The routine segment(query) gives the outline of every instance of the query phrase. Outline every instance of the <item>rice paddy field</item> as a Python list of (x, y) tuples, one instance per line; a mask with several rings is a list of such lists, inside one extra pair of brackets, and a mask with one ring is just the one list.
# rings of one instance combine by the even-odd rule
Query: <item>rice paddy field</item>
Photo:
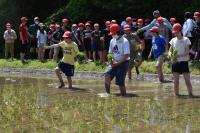
[[(38, 78), (19, 76), (5, 76), (0, 76), (0, 133), (196, 133), (200, 132), (200, 98), (190, 99), (187, 96), (187, 90), (182, 78), (181, 80), (180, 91), (182, 95), (179, 99), (173, 95), (173, 83), (161, 84), (155, 81), (157, 80), (144, 81), (132, 80), (127, 82), (127, 96), (121, 97), (118, 89), (113, 82), (111, 90), (112, 94), (108, 96), (104, 92), (104, 85), (103, 80), (74, 80), (74, 89), (63, 88), (65, 89), (59, 89), (56, 87), (58, 82), (56, 79), (48, 77), (49, 78)], [(200, 95), (200, 80), (192, 80), (194, 95)]]

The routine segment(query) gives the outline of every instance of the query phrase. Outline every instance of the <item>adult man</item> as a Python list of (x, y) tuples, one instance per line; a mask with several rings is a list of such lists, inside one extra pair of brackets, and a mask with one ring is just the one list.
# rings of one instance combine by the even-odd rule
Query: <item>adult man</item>
[[(161, 17), (159, 10), (155, 10), (153, 13), (154, 18), (151, 23), (144, 27), (140, 29), (138, 29), (138, 33), (139, 32), (145, 31), (150, 29), (154, 26), (157, 26), (157, 18)], [(168, 29), (172, 30), (172, 28), (171, 24), (166, 18), (162, 17), (164, 22), (168, 28)]]
[(109, 53), (112, 54), (113, 59), (112, 60), (110, 63), (110, 66), (108, 70), (106, 71), (105, 76), (105, 85), (106, 91), (109, 95), (110, 91), (110, 87), (111, 81), (115, 76), (116, 78), (116, 84), (118, 85), (120, 89), (121, 95), (126, 95), (125, 79), (129, 64), (129, 62), (130, 56), (129, 58), (130, 53), (130, 49), (128, 40), (124, 37), (123, 36), (119, 36), (120, 28), (121, 27), (117, 24), (112, 24), (110, 28), (110, 35), (112, 35), (112, 39), (110, 42)]
[(30, 57), (31, 59), (36, 58), (36, 52), (37, 44), (37, 40), (36, 35), (37, 37), (37, 32), (39, 29), (39, 17), (35, 17), (34, 20), (34, 24), (30, 25), (28, 30), (31, 36), (30, 41)]

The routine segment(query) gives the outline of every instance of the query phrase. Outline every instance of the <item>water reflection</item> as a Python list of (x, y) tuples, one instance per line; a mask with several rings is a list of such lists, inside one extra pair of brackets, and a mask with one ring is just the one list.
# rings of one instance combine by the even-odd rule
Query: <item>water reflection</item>
[[(95, 80), (74, 80), (74, 89), (57, 89), (56, 87), (58, 84), (56, 79), (29, 78), (25, 77), (14, 77), (10, 76), (8, 77), (0, 77), (0, 113), (2, 114), (0, 117), (0, 129), (4, 129), (4, 127), (9, 127), (10, 132), (14, 132), (13, 128), (18, 132), (24, 129), (25, 122), (30, 124), (26, 124), (36, 130), (40, 127), (46, 126), (47, 127), (54, 127), (57, 129), (62, 129), (63, 131), (80, 132), (96, 131), (102, 130), (106, 132), (106, 130), (111, 131), (114, 133), (129, 132), (144, 132), (148, 131), (155, 132), (159, 131), (162, 132), (183, 132), (190, 133), (194, 131), (198, 131), (198, 127), (200, 122), (200, 99), (188, 99), (186, 95), (181, 98), (177, 98), (173, 96), (173, 83), (163, 84), (152, 82), (135, 80), (127, 81), (128, 95), (124, 97), (119, 96), (119, 91), (118, 87), (113, 85), (111, 89), (112, 94), (109, 96), (105, 96), (104, 85), (103, 81)], [(193, 86), (195, 95), (200, 95), (199, 85), (196, 81)], [(187, 94), (185, 83), (180, 83), (180, 90), (181, 94)], [(16, 126), (7, 126), (14, 124)]]

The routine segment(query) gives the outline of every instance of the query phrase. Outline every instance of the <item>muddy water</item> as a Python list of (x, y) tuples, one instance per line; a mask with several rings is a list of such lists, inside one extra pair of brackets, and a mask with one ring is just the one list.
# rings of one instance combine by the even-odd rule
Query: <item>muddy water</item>
[[(200, 98), (190, 99), (187, 96), (187, 90), (185, 84), (181, 78), (180, 92), (183, 96), (179, 98), (174, 97), (173, 94), (172, 83), (160, 84), (156, 80), (146, 81), (139, 81), (137, 80), (127, 81), (128, 95), (124, 97), (119, 96), (119, 90), (113, 83), (111, 89), (112, 95), (108, 96), (105, 95), (104, 90), (103, 81), (93, 80), (74, 80), (74, 89), (57, 89), (57, 80), (49, 78), (39, 78), (2, 76), (0, 79), (0, 132), (13, 132), (17, 133), (26, 132), (40, 132), (57, 133), (68, 132), (72, 133), (81, 132), (111, 132), (115, 133), (128, 132), (143, 132), (154, 133), (158, 132), (177, 133), (181, 132), (186, 133), (196, 133), (200, 132)], [(194, 94), (200, 96), (200, 84), (198, 80), (194, 80), (193, 83)]]

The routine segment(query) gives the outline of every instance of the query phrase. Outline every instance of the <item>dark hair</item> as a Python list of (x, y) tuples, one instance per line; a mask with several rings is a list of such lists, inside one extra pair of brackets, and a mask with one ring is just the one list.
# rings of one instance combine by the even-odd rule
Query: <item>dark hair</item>
[(44, 34), (44, 28), (43, 26), (42, 30), (40, 26), (39, 29), (40, 33)]
[(186, 20), (187, 19), (192, 19), (193, 18), (193, 14), (190, 12), (185, 12), (184, 16)]

